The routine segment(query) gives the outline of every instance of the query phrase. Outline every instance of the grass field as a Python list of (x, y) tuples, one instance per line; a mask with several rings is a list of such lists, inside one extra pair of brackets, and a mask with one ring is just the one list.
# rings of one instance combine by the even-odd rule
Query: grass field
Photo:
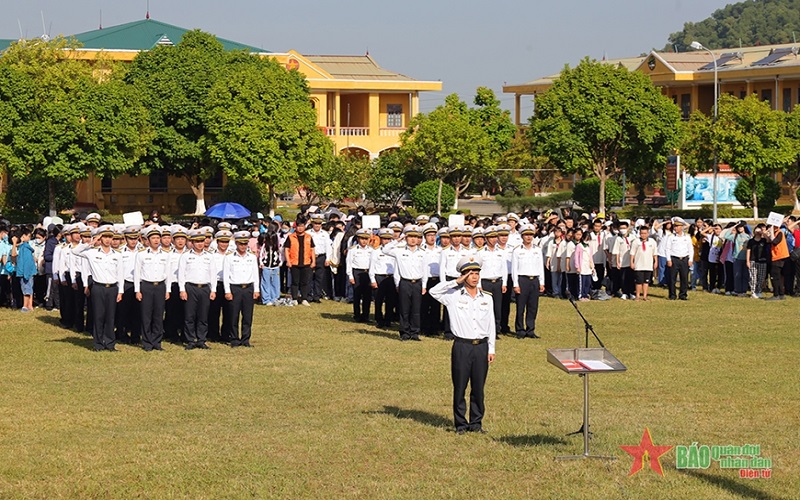
[[(211, 351), (184, 351), (182, 346), (167, 344), (164, 352), (149, 352), (123, 345), (118, 353), (92, 353), (90, 338), (57, 327), (56, 313), (0, 311), (0, 498), (240, 498), (245, 497), (498, 498), (797, 498), (800, 487), (800, 377), (792, 363), (800, 358), (797, 322), (798, 298), (776, 303), (692, 293), (689, 302), (667, 302), (659, 289), (651, 302), (591, 302), (581, 307), (609, 349), (629, 368), (626, 373), (594, 375), (591, 380), (592, 453), (618, 456), (617, 461), (555, 461), (554, 456), (582, 453), (582, 437), (565, 435), (581, 426), (582, 386), (579, 377), (567, 375), (546, 362), (546, 347), (575, 347), (583, 340), (583, 328), (568, 301), (542, 300), (537, 328), (542, 340), (500, 339), (487, 384), (487, 435), (456, 435), (452, 430), (449, 344), (439, 339), (400, 343), (397, 334), (350, 322), (350, 306), (329, 302), (310, 308), (256, 308), (255, 349), (241, 350), (213, 344)], [(771, 479), (741, 480), (736, 469), (676, 470), (675, 449), (662, 456), (663, 478), (648, 468), (628, 478), (633, 459), (618, 447), (638, 444), (647, 426), (656, 445), (761, 445), (761, 456), (773, 459)]]

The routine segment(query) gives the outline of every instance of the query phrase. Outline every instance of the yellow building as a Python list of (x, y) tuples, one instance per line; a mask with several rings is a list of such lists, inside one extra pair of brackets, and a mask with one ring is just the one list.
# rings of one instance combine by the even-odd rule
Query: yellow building
[[(276, 53), (219, 38), (226, 50), (245, 50), (275, 59), (289, 69), (295, 69), (307, 76), (312, 104), (317, 111), (317, 124), (334, 143), (337, 153), (347, 152), (375, 158), (385, 151), (398, 147), (400, 135), (419, 111), (419, 92), (442, 90), (442, 83), (437, 81), (421, 81), (381, 68), (369, 54), (358, 56), (334, 55), (305, 55), (292, 51)], [(146, 176), (101, 179), (91, 175), (77, 186), (78, 204), (119, 212), (156, 208), (166, 212), (178, 212), (177, 197), (192, 194), (187, 180), (160, 173)], [(74, 35), (84, 46), (73, 53), (73, 57), (94, 61), (100, 54), (112, 60), (130, 62), (140, 53), (160, 45), (177, 45), (187, 29), (150, 19), (133, 22)], [(206, 182), (206, 204), (211, 205), (225, 182), (223, 175)], [(9, 42), (0, 40), (0, 50)]]

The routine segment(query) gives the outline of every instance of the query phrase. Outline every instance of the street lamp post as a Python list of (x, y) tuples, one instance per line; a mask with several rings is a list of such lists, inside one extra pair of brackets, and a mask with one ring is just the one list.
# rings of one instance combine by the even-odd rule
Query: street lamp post
[[(693, 41), (690, 45), (690, 47), (696, 50), (706, 50), (712, 57), (714, 72), (714, 94), (713, 117), (714, 124), (717, 122), (718, 116), (718, 93), (719, 89), (718, 80), (718, 72), (717, 59), (711, 50), (707, 48), (697, 41)], [(717, 181), (718, 175), (718, 164), (715, 148), (714, 152), (713, 165), (713, 178), (712, 182), (713, 196), (713, 222), (717, 223), (718, 207)]]

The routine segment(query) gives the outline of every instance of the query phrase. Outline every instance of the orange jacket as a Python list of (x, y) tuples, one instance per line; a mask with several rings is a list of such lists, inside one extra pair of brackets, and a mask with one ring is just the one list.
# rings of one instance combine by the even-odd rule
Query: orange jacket
[(312, 240), (311, 236), (307, 234), (304, 234), (303, 242), (304, 248), (304, 261), (301, 265), (299, 262), (300, 246), (299, 240), (295, 232), (291, 232), (288, 237), (290, 244), (288, 251), (288, 262), (293, 266), (311, 266), (314, 262), (314, 252), (311, 246)]
[(773, 243), (771, 247), (771, 256), (773, 262), (784, 259), (789, 257), (788, 245), (787, 244), (786, 235), (781, 231), (781, 240), (778, 244)]

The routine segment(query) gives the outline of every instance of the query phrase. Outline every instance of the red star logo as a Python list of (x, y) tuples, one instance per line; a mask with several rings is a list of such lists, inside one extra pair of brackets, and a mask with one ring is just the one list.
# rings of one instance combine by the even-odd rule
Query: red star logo
[(660, 457), (672, 449), (674, 446), (657, 446), (653, 444), (649, 429), (645, 428), (642, 438), (638, 446), (621, 446), (622, 449), (634, 457), (634, 461), (629, 473), (629, 477), (635, 474), (644, 468), (645, 461), (649, 461), (650, 468), (663, 477), (663, 470), (660, 461)]

